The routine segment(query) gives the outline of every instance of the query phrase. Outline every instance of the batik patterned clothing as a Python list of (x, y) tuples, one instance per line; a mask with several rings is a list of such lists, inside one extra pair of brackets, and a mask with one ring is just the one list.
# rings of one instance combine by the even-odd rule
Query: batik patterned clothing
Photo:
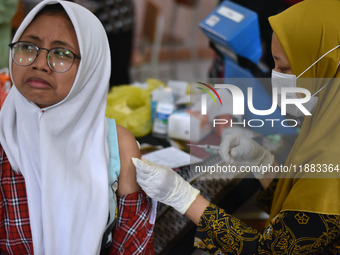
[(197, 230), (195, 240), (195, 246), (212, 254), (234, 254), (255, 255), (259, 254), (263, 255), (276, 254), (340, 254), (340, 229), (339, 216), (304, 212), (300, 211), (287, 211), (279, 213), (267, 226), (264, 230), (260, 232), (247, 225), (239, 219), (228, 214), (222, 209), (217, 207), (216, 205), (210, 204), (206, 209), (201, 218)]

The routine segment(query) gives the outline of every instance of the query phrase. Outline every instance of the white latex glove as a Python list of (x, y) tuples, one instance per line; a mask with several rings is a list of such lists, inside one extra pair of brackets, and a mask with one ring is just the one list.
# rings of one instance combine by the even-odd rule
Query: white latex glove
[[(274, 160), (274, 156), (266, 149), (261, 146), (249, 136), (242, 134), (242, 132), (238, 132), (234, 133), (230, 133), (224, 136), (220, 145), (220, 154), (223, 160), (227, 163), (242, 165), (257, 166), (268, 166), (273, 164)], [(253, 172), (256, 178), (262, 178), (263, 174), (260, 172)]]
[(172, 207), (178, 211), (182, 214), (184, 214), (196, 198), (200, 191), (194, 188), (171, 168), (159, 165), (151, 162), (145, 159), (131, 158), (136, 168), (137, 176), (137, 182), (149, 197), (160, 202), (168, 205)]

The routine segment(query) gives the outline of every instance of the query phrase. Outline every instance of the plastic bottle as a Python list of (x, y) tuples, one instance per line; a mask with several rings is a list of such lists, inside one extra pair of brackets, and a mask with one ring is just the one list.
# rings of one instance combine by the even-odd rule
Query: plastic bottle
[(165, 87), (160, 87), (158, 88), (153, 90), (151, 94), (151, 118), (152, 124), (154, 124), (154, 120), (156, 115), (157, 106), (159, 100), (160, 101), (164, 88)]
[(167, 136), (167, 131), (168, 119), (170, 115), (174, 110), (175, 107), (173, 94), (171, 89), (167, 88), (164, 88), (159, 98), (156, 109), (156, 115), (154, 120), (153, 129), (153, 134), (154, 136), (163, 138)]

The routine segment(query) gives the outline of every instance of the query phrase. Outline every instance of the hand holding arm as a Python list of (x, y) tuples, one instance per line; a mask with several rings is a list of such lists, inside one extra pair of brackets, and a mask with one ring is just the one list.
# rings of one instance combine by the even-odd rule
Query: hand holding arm
[(194, 188), (186, 181), (172, 169), (170, 168), (153, 163), (144, 159), (140, 160), (136, 158), (132, 158), (133, 163), (136, 167), (137, 175), (137, 181), (141, 187), (146, 193), (150, 197), (158, 201), (168, 205), (172, 207), (178, 211), (182, 214), (185, 213), (196, 198), (200, 191)]

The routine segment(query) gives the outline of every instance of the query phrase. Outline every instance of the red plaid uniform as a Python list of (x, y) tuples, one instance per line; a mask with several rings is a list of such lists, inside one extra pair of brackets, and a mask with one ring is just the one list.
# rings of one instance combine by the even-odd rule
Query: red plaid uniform
[[(0, 240), (0, 254), (13, 254), (18, 255), (33, 254), (33, 247), (30, 226), (25, 181), (22, 175), (15, 173), (11, 168), (7, 157), (0, 144)], [(152, 233), (154, 225), (149, 223), (151, 211), (151, 202), (144, 192), (140, 191), (124, 196), (118, 196), (118, 217), (116, 225), (113, 231), (113, 243), (110, 254), (141, 254), (145, 255), (154, 254), (153, 247), (153, 237)]]
[(33, 250), (30, 226), (26, 191), (25, 182), (23, 176), (12, 170), (7, 158), (0, 145), (0, 221), (0, 254), (33, 254)]
[(127, 254), (132, 255), (136, 254), (153, 255), (154, 253), (153, 231), (154, 225), (149, 223), (152, 208), (151, 201), (142, 190), (137, 192), (123, 196), (117, 196), (118, 200), (118, 213), (117, 222), (113, 234), (113, 244), (110, 253), (112, 255), (120, 255)]

